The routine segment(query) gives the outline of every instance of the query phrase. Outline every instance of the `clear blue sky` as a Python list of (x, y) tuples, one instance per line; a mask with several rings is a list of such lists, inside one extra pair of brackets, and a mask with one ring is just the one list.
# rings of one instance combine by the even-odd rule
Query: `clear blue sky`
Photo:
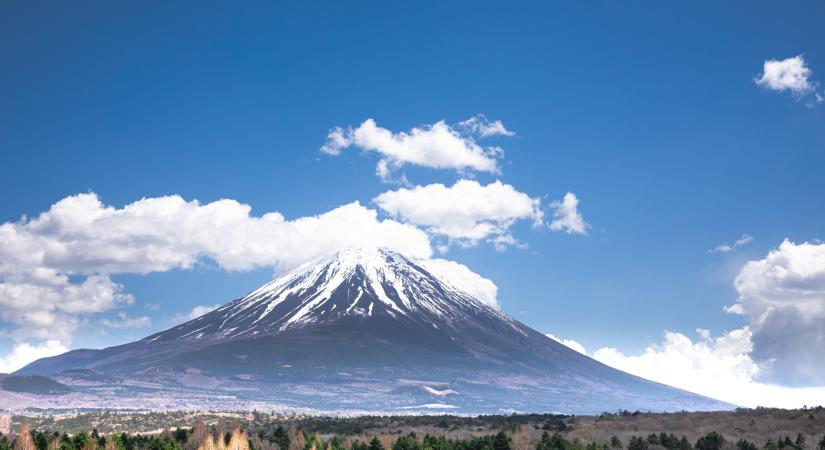
[[(351, 152), (336, 158), (318, 153), (331, 127), (358, 124), (370, 117), (394, 132), (444, 119), (452, 124), (479, 113), (503, 122), (517, 136), (496, 141), (505, 151), (501, 175), (477, 174), (484, 184), (498, 178), (528, 194), (552, 200), (574, 191), (592, 232), (585, 237), (532, 229), (528, 223), (516, 224), (514, 233), (530, 247), (497, 252), (487, 244), (450, 250), (446, 255), (496, 282), (502, 309), (538, 330), (577, 340), (590, 349), (609, 345), (631, 354), (660, 339), (664, 329), (692, 334), (697, 326), (719, 333), (741, 326), (745, 320), (722, 311), (737, 298), (731, 282), (744, 261), (761, 258), (786, 237), (798, 242), (825, 237), (825, 104), (809, 108), (786, 93), (769, 92), (753, 83), (764, 61), (802, 54), (818, 80), (825, 80), (825, 5), (819, 2), (601, 2), (344, 2), (248, 3), (228, 8), (222, 3), (5, 2), (0, 9), (0, 223), (36, 215), (67, 195), (91, 191), (116, 207), (144, 198), (172, 194), (207, 202), (227, 197), (252, 205), (254, 215), (277, 210), (289, 218), (317, 214), (356, 200), (363, 203), (392, 188), (374, 176), (375, 159)], [(150, 275), (114, 275), (136, 299), (129, 315), (150, 315), (152, 327), (100, 332), (91, 326), (77, 332), (72, 347), (111, 345), (165, 328), (170, 318), (195, 306), (226, 302), (270, 279), (271, 269), (236, 274), (203, 266)], [(415, 184), (454, 183), (458, 174), (424, 169), (406, 171)], [(756, 240), (730, 254), (708, 253), (715, 245), (735, 240), (745, 232)], [(0, 350), (11, 348), (11, 341), (0, 339)]]

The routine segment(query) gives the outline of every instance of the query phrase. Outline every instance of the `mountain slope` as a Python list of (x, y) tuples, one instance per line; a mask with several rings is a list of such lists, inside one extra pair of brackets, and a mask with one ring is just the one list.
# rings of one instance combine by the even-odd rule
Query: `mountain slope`
[(80, 350), (36, 361), (17, 373), (56, 375), (60, 381), (72, 384), (67, 369), (86, 369), (130, 383), (149, 383), (159, 389), (182, 391), (197, 390), (245, 397), (250, 389), (258, 397), (289, 405), (331, 409), (391, 410), (425, 405), (456, 408), (468, 412), (495, 412), (501, 410), (587, 412), (620, 409), (676, 410), (683, 409), (720, 409), (728, 405), (619, 372), (565, 347), (467, 294), (419, 262), (387, 249), (346, 248), (286, 274), (260, 288), (201, 317), (133, 343), (101, 350)]

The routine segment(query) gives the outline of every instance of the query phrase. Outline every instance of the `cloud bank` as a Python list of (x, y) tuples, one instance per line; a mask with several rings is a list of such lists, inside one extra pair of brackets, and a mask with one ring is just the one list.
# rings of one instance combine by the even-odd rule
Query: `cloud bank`
[(591, 355), (603, 363), (639, 376), (744, 406), (800, 407), (804, 405), (825, 405), (825, 362), (822, 357), (825, 352), (825, 244), (805, 242), (799, 244), (786, 240), (764, 258), (747, 262), (740, 270), (734, 281), (734, 286), (738, 293), (738, 302), (726, 308), (728, 312), (741, 315), (748, 319), (748, 325), (713, 338), (708, 330), (698, 329), (699, 338), (695, 340), (681, 333), (666, 331), (662, 343), (649, 346), (641, 355), (627, 355), (613, 348), (601, 348)]
[(771, 382), (800, 386), (825, 385), (825, 290), (825, 244), (804, 242), (799, 244), (786, 240), (761, 260), (751, 261), (744, 265), (735, 279), (734, 286), (738, 293), (738, 302), (727, 308), (729, 312), (745, 316), (750, 322), (754, 345), (752, 356), (763, 369), (759, 375), (759, 379)]
[[(0, 225), (0, 322), (12, 328), (2, 332), (15, 340), (15, 350), (2, 362), (8, 367), (20, 365), (26, 351), (34, 359), (42, 355), (33, 349), (65, 349), (77, 328), (87, 323), (92, 316), (114, 310), (115, 316), (98, 319), (101, 325), (113, 329), (139, 328), (151, 324), (147, 316), (131, 317), (122, 309), (134, 304), (134, 298), (109, 277), (114, 274), (131, 273), (141, 274), (191, 268), (199, 264), (214, 264), (228, 271), (242, 271), (265, 267), (286, 270), (347, 245), (388, 247), (428, 262), (442, 275), (492, 305), (497, 305), (495, 284), (460, 264), (444, 260), (431, 260), (432, 252), (428, 233), (414, 225), (378, 217), (378, 212), (355, 202), (318, 215), (287, 220), (277, 211), (254, 217), (249, 206), (228, 198), (205, 204), (175, 196), (142, 199), (119, 208), (103, 204), (95, 194), (87, 193), (64, 198), (36, 217)], [(192, 314), (207, 312), (202, 308)]]

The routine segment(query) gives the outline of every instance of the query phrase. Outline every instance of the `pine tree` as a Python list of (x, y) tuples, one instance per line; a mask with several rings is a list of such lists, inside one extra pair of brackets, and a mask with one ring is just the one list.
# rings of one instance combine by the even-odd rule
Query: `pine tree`
[(807, 442), (804, 436), (800, 433), (798, 433), (798, 434), (795, 441), (795, 446), (797, 450), (806, 450), (807, 448)]
[(373, 437), (369, 444), (369, 450), (386, 450), (379, 439), (377, 437)]

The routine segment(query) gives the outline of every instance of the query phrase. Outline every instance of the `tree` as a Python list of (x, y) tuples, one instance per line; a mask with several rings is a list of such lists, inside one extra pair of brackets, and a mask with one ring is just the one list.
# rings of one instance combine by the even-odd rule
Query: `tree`
[(12, 445), (12, 450), (37, 450), (33, 440), (31, 434), (30, 428), (28, 422), (23, 422), (19, 433)]
[(386, 450), (379, 439), (377, 437), (373, 437), (369, 444), (368, 450)]
[(494, 450), (511, 450), (511, 439), (504, 431), (500, 431), (494, 436), (492, 446)]
[(647, 450), (648, 446), (647, 442), (640, 437), (632, 436), (629, 442), (627, 449), (630, 450)]
[(566, 450), (570, 447), (570, 443), (565, 439), (557, 432), (551, 436), (546, 430), (542, 435), (540, 442), (537, 446), (537, 450)]
[(825, 450), (825, 437), (824, 435), (822, 439), (819, 443), (818, 446), (819, 450)]
[(279, 450), (288, 450), (290, 445), (290, 439), (289, 434), (283, 426), (279, 425), (274, 431), (270, 440), (278, 446)]
[(798, 433), (798, 434), (795, 441), (795, 446), (797, 450), (806, 450), (807, 448), (807, 442), (804, 436), (800, 433)]
[(614, 448), (622, 448), (622, 446), (623, 446), (621, 441), (617, 436), (613, 435), (610, 439), (610, 446)]
[(722, 450), (725, 443), (725, 439), (718, 433), (714, 431), (709, 433), (702, 437), (701, 436), (694, 447), (698, 450)]

